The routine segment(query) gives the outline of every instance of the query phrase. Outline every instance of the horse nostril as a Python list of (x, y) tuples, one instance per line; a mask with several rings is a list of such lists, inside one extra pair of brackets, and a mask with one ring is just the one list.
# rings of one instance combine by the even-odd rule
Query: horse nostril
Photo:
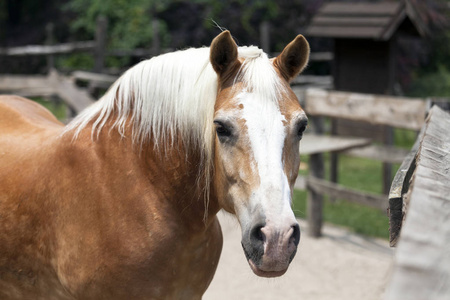
[(251, 231), (250, 235), (250, 239), (256, 242), (264, 242), (265, 240), (265, 236), (263, 232), (260, 230), (264, 227), (262, 226), (255, 226)]
[(294, 243), (296, 247), (297, 246), (298, 246), (300, 239), (300, 229), (298, 224), (297, 224), (293, 226), (292, 225), (293, 231), (290, 241)]

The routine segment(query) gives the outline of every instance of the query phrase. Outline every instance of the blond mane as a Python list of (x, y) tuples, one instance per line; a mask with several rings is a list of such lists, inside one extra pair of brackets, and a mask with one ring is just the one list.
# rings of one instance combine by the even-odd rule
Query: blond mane
[[(65, 134), (72, 132), (75, 140), (85, 127), (92, 123), (92, 138), (95, 139), (103, 129), (107, 121), (115, 118), (113, 126), (125, 138), (125, 127), (131, 125), (133, 143), (140, 145), (151, 139), (157, 151), (164, 151), (173, 146), (176, 137), (180, 137), (187, 150), (192, 147), (201, 151), (203, 164), (201, 168), (208, 181), (206, 185), (208, 190), (213, 155), (214, 129), (213, 121), (215, 100), (217, 96), (218, 80), (209, 60), (209, 48), (196, 48), (166, 54), (141, 62), (127, 71), (114, 83), (103, 97), (76, 117), (65, 129)], [(276, 73), (271, 62), (265, 53), (256, 47), (239, 47), (239, 58), (243, 61), (241, 69), (235, 79), (243, 82), (245, 87), (255, 93), (261, 95), (261, 99), (270, 99), (277, 102), (281, 91), (284, 87)]]

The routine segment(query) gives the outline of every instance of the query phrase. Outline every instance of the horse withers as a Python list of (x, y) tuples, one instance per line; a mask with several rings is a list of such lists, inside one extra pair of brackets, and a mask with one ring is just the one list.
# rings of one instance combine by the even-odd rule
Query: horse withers
[(200, 299), (214, 275), (222, 248), (222, 234), (216, 215), (221, 208), (236, 215), (241, 226), (243, 251), (253, 272), (258, 276), (273, 277), (284, 274), (295, 254), (300, 237), (300, 231), (291, 207), (292, 192), (299, 165), (299, 143), (308, 121), (288, 83), (303, 70), (309, 57), (309, 45), (300, 34), (277, 57), (271, 60), (257, 47), (237, 47), (229, 32), (225, 31), (215, 38), (209, 48), (191, 49), (162, 55), (140, 63), (123, 74), (102, 98), (66, 126), (57, 121), (47, 110), (31, 101), (13, 96), (0, 96), (0, 299)]

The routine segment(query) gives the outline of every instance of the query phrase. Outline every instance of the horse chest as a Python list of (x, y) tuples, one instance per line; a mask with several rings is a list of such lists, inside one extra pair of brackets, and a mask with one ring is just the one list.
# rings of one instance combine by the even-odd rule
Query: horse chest
[(148, 233), (143, 232), (128, 235), (121, 240), (113, 243), (106, 243), (92, 252), (78, 254), (81, 260), (74, 261), (71, 257), (70, 250), (64, 251), (66, 259), (62, 260), (60, 264), (60, 278), (63, 283), (77, 299), (200, 299), (211, 281), (218, 263), (222, 245), (222, 238), (219, 224), (216, 220), (202, 235), (191, 236), (180, 227), (174, 226), (170, 232), (160, 232), (154, 229)]

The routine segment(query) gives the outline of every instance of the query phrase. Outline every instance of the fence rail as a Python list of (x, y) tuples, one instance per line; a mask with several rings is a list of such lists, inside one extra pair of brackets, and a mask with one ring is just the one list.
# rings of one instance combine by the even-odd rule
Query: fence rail
[[(94, 53), (96, 62), (98, 61), (103, 62), (105, 56), (115, 56), (122, 57), (126, 56), (139, 57), (150, 57), (156, 55), (173, 51), (175, 49), (167, 48), (161, 48), (159, 34), (159, 21), (156, 19), (152, 21), (153, 34), (154, 38), (151, 45), (147, 48), (121, 49), (107, 49), (106, 43), (108, 20), (100, 15), (97, 20), (94, 40), (73, 42), (69, 43), (56, 44), (54, 36), (54, 27), (51, 23), (46, 26), (46, 45), (31, 45), (15, 47), (0, 48), (0, 55), (7, 56), (36, 56), (40, 55), (47, 56), (66, 54), (77, 52), (90, 51)], [(263, 50), (275, 56), (280, 53), (271, 52), (269, 47), (270, 43), (270, 25), (267, 21), (260, 25), (260, 43)], [(317, 52), (310, 54), (310, 61), (331, 61), (333, 58), (333, 52)], [(98, 66), (93, 71), (99, 72)], [(321, 80), (316, 77), (315, 81)], [(49, 66), (50, 69), (55, 66)], [(329, 81), (328, 77), (325, 81)]]
[(45, 55), (66, 54), (70, 53), (77, 52), (89, 51), (94, 49), (96, 45), (96, 41), (80, 41), (78, 42), (66, 43), (54, 45), (30, 45), (17, 47), (5, 48), (0, 48), (0, 55), (11, 56), (28, 56)]
[[(310, 155), (309, 162), (309, 176), (302, 182), (308, 191), (308, 211), (309, 235), (316, 237), (321, 236), (323, 200), (323, 195), (329, 195), (331, 199), (342, 199), (386, 211), (389, 205), (387, 195), (377, 195), (348, 188), (333, 182), (324, 180), (325, 168), (323, 153), (344, 154), (376, 160), (385, 163), (401, 163), (408, 153), (406, 150), (387, 145), (374, 144), (371, 136), (360, 137), (352, 136), (331, 136), (324, 133), (323, 117), (362, 121), (374, 124), (417, 130), (423, 126), (427, 108), (427, 102), (423, 99), (394, 97), (313, 89), (307, 89), (303, 92), (299, 89), (294, 89), (297, 95), (304, 98), (304, 108), (312, 122), (316, 131), (315, 135), (305, 135), (300, 146), (300, 153)], [(392, 178), (386, 178), (391, 184)]]
[(324, 115), (329, 117), (340, 118), (356, 121), (363, 121), (375, 124), (379, 124), (408, 129), (420, 130), (424, 122), (426, 102), (421, 99), (415, 98), (409, 98), (355, 93), (332, 91), (328, 91), (316, 89), (308, 89), (306, 97), (306, 106), (310, 114), (317, 115)]
[(87, 91), (78, 88), (73, 80), (56, 72), (58, 71), (53, 70), (46, 76), (40, 76), (34, 75), (30, 76), (18, 75), (12, 75), (0, 76), (0, 90), (22, 96), (43, 96), (58, 95), (70, 108), (76, 115), (95, 101), (94, 100)]
[(364, 192), (353, 189), (322, 179), (310, 176), (306, 181), (306, 185), (307, 189), (311, 189), (315, 193), (321, 195), (328, 195), (331, 197), (339, 199), (344, 199), (349, 202), (356, 203), (372, 207), (380, 210), (384, 212), (387, 210), (386, 204), (386, 197), (382, 195), (372, 194), (373, 193)]

